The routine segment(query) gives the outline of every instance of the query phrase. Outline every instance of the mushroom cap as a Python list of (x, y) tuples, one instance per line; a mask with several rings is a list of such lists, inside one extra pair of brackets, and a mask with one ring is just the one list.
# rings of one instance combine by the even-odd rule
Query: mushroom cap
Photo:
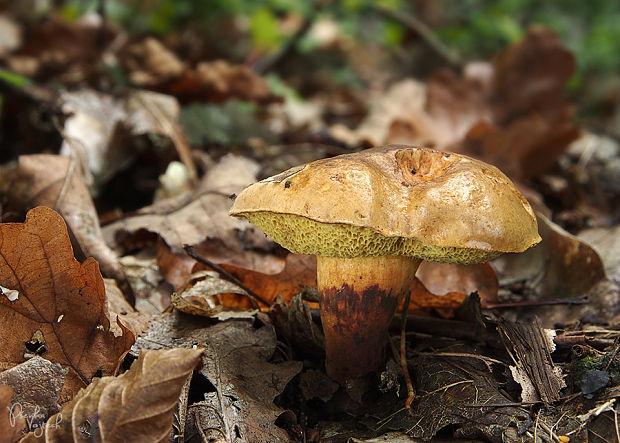
[(466, 156), (423, 148), (391, 145), (316, 161), (293, 168), (249, 186), (238, 195), (230, 212), (232, 216), (244, 218), (261, 229), (275, 241), (293, 252), (336, 257), (403, 255), (447, 263), (471, 263), (487, 261), (504, 252), (521, 252), (540, 241), (535, 216), (528, 202), (509, 179), (495, 167)]

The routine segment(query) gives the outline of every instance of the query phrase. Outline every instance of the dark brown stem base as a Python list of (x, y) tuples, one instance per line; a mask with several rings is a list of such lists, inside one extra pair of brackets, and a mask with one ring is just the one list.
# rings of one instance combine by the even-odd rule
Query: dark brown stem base
[(379, 257), (348, 259), (340, 259), (319, 257), (317, 264), (317, 273), (321, 307), (321, 314), (326, 346), (326, 369), (329, 376), (343, 385), (346, 380), (363, 376), (380, 368), (384, 360), (384, 348), (386, 343), (388, 327), (404, 292), (408, 290), (420, 260), (403, 257)]

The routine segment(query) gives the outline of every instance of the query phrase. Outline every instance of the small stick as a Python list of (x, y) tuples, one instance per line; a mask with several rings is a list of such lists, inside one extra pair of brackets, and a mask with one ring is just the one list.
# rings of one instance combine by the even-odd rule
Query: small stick
[(415, 388), (414, 388), (408, 368), (406, 354), (406, 330), (408, 307), (409, 305), (411, 292), (407, 291), (404, 303), (404, 309), (401, 318), (401, 326), (400, 349), (400, 360), (406, 383), (408, 395), (405, 405), (406, 409), (411, 409), (411, 405), (416, 395)]
[(206, 266), (207, 266), (215, 271), (223, 277), (234, 283), (246, 291), (248, 297), (256, 302), (259, 302), (270, 308), (271, 304), (251, 289), (245, 285), (237, 278), (201, 255), (197, 252), (193, 246), (185, 245), (184, 249), (188, 255)]
[(491, 303), (487, 304), (482, 308), (487, 309), (499, 309), (503, 308), (526, 307), (534, 307), (554, 305), (574, 305), (585, 304), (589, 303), (586, 295), (581, 297), (560, 299), (538, 300), (532, 300), (515, 302), (503, 303), (496, 303), (498, 304)]

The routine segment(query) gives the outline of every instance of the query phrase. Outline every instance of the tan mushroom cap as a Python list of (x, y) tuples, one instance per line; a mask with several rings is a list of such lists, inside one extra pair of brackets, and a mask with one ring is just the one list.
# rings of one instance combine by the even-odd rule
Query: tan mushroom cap
[(239, 194), (230, 212), (233, 216), (245, 218), (261, 229), (275, 241), (293, 252), (334, 257), (350, 257), (392, 255), (414, 256), (426, 260), (450, 263), (470, 263), (487, 261), (504, 252), (521, 252), (540, 241), (535, 216), (528, 202), (509, 179), (495, 167), (462, 155), (406, 146), (385, 146), (317, 161), (296, 167), (252, 185)]

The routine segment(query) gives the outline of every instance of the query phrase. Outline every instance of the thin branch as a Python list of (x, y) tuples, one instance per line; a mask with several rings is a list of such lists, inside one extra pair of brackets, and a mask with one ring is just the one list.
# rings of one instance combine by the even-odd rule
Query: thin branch
[(206, 266), (207, 266), (215, 271), (223, 277), (234, 283), (246, 291), (248, 297), (256, 302), (259, 302), (270, 308), (271, 304), (251, 289), (245, 285), (237, 278), (201, 255), (196, 250), (193, 246), (185, 245), (184, 249), (188, 255)]
[(431, 49), (444, 59), (451, 65), (455, 67), (461, 67), (463, 62), (458, 54), (453, 50), (442, 43), (434, 34), (431, 28), (414, 16), (406, 14), (400, 11), (394, 10), (377, 5), (374, 9), (380, 14), (397, 22), (408, 28), (420, 36), (430, 49)]
[(409, 410), (416, 395), (415, 389), (412, 382), (407, 363), (406, 350), (406, 334), (407, 316), (408, 312), (407, 307), (409, 306), (411, 291), (407, 291), (404, 303), (404, 310), (401, 316), (401, 326), (400, 349), (400, 362), (404, 374), (408, 395), (405, 406)]

